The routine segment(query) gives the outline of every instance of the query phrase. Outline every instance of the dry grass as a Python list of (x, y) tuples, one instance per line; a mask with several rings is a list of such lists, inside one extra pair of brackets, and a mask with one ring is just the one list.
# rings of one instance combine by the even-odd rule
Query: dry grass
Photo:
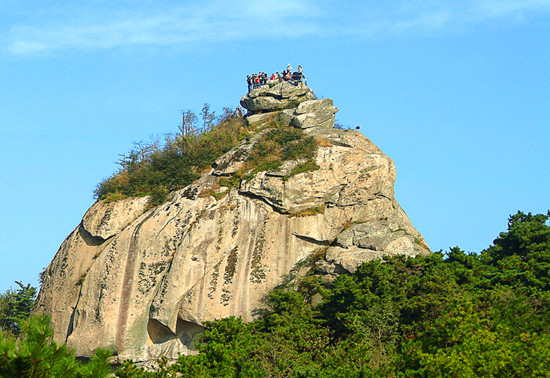
[(316, 137), (315, 138), (315, 139), (319, 147), (330, 147), (334, 146), (330, 143), (330, 141), (324, 138)]
[(324, 214), (324, 212), (326, 208), (326, 207), (323, 203), (323, 205), (317, 207), (311, 208), (306, 209), (294, 214), (292, 214), (288, 217), (304, 217), (311, 216), (319, 214)]

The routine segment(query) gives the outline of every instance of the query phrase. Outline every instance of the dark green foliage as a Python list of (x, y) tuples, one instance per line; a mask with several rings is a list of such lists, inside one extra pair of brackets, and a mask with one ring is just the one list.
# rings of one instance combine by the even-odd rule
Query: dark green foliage
[[(549, 273), (550, 237), (549, 216), (518, 213), (510, 218), (507, 232), (501, 233), (492, 246), (480, 254), (467, 253), (455, 247), (446, 254), (440, 252), (418, 258), (394, 257), (383, 261), (377, 260), (361, 265), (354, 274), (339, 276), (331, 286), (322, 288), (314, 275), (305, 276), (295, 292), (285, 289), (272, 291), (267, 301), (268, 308), (264, 316), (254, 322), (246, 324), (238, 319), (230, 318), (208, 323), (198, 356), (181, 357), (175, 365), (162, 368), (158, 374), (207, 377), (228, 376), (233, 377), (278, 376), (310, 377), (468, 376), (548, 376), (550, 363), (550, 295), (547, 289)], [(324, 302), (316, 307), (311, 304), (312, 294), (323, 293)]]
[(0, 324), (2, 332), (7, 332), (15, 336), (19, 335), (20, 329), (20, 322), (28, 318), (33, 307), (37, 292), (37, 289), (28, 284), (25, 287), (20, 281), (16, 281), (16, 283), (20, 288), (16, 290), (8, 290), (4, 293), (0, 295)]
[(100, 183), (94, 192), (97, 199), (116, 200), (133, 196), (151, 195), (151, 205), (156, 205), (166, 201), (169, 192), (185, 187), (198, 178), (203, 170), (210, 167), (213, 161), (235, 146), (246, 135), (242, 119), (226, 108), (224, 113), (215, 124), (215, 114), (210, 112), (209, 107), (206, 103), (201, 112), (201, 118), (203, 122), (203, 129), (199, 131), (196, 125), (197, 116), (189, 111), (183, 113), (182, 125), (179, 132), (174, 135), (169, 135), (162, 144), (158, 141), (148, 144), (138, 143), (128, 155), (124, 155), (118, 164), (122, 167), (117, 173)]
[(485, 252), (483, 257), (486, 264), (496, 268), (491, 278), (492, 284), (497, 284), (513, 286), (518, 288), (522, 287), (530, 293), (535, 294), (540, 291), (550, 291), (550, 229), (547, 224), (550, 212), (545, 215), (541, 214), (534, 215), (519, 212), (509, 218), (508, 231), (501, 233), (492, 246)]
[(104, 350), (98, 350), (87, 365), (83, 365), (75, 359), (74, 352), (67, 348), (65, 344), (59, 345), (52, 338), (53, 332), (49, 325), (49, 318), (45, 316), (31, 316), (28, 321), (23, 322), (22, 332), (17, 340), (13, 337), (6, 334), (0, 334), (0, 377), (107, 377), (111, 371), (108, 360), (112, 353)]

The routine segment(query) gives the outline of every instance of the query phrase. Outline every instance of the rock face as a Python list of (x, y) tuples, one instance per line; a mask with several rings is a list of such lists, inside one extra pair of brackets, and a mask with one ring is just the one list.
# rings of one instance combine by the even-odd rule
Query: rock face
[[(51, 314), (55, 339), (75, 348), (77, 355), (88, 356), (98, 347), (114, 347), (120, 359), (146, 360), (163, 356), (175, 357), (179, 353), (194, 353), (193, 341), (203, 330), (203, 322), (229, 316), (238, 316), (251, 321), (262, 306), (262, 298), (288, 274), (297, 263), (313, 255), (326, 256), (317, 263), (317, 270), (328, 277), (355, 270), (360, 263), (386, 255), (403, 254), (411, 256), (430, 253), (425, 242), (394, 198), (395, 167), (392, 160), (358, 131), (333, 129), (335, 108), (329, 99), (315, 100), (310, 89), (304, 86), (291, 87), (260, 88), (240, 100), (251, 112), (248, 123), (266, 122), (263, 117), (277, 117), (317, 138), (320, 147), (314, 161), (321, 169), (293, 175), (289, 174), (301, 161), (288, 161), (279, 170), (260, 172), (231, 189), (219, 188), (218, 180), (239, 170), (259, 135), (233, 149), (216, 161), (211, 170), (190, 186), (173, 193), (169, 201), (152, 209), (147, 208), (147, 198), (128, 199), (110, 203), (99, 201), (88, 210), (80, 224), (63, 243), (46, 271), (35, 311)], [(284, 101), (296, 101), (296, 107), (274, 112)], [(210, 195), (212, 190), (226, 193), (224, 197)]]

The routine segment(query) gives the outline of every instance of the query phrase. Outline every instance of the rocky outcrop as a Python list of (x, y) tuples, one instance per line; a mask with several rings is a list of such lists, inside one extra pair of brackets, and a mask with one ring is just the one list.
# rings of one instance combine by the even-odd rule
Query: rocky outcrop
[[(296, 88), (295, 92), (282, 94), (273, 88), (263, 88), (250, 94), (243, 103), (256, 111), (273, 107), (259, 98), (267, 96), (279, 101), (294, 99), (301, 102), (295, 108), (284, 110), (289, 124), (305, 127), (305, 132), (318, 140), (319, 146), (315, 161), (319, 169), (292, 175), (292, 170), (304, 162), (288, 161), (278, 170), (260, 172), (229, 188), (219, 186), (220, 180), (242, 168), (259, 134), (230, 151), (215, 162), (212, 169), (193, 184), (172, 194), (168, 202), (148, 210), (146, 197), (107, 203), (100, 200), (90, 208), (77, 228), (63, 243), (46, 272), (37, 303), (37, 311), (51, 314), (55, 339), (75, 348), (77, 355), (88, 356), (98, 347), (113, 347), (121, 359), (147, 360), (164, 355), (173, 357), (180, 353), (194, 353), (193, 340), (202, 332), (205, 321), (231, 316), (252, 320), (263, 305), (262, 299), (299, 263), (312, 256), (322, 256), (316, 268), (329, 278), (342, 273), (351, 272), (362, 262), (386, 255), (403, 254), (411, 256), (430, 252), (425, 242), (394, 198), (395, 167), (393, 161), (357, 130), (340, 130), (330, 127), (336, 109), (328, 99), (314, 100), (309, 88)], [(268, 112), (271, 117), (282, 112)]]
[(243, 107), (254, 113), (268, 112), (291, 108), (296, 108), (296, 106), (305, 101), (310, 100), (315, 98), (313, 91), (301, 82), (295, 84), (285, 81), (274, 85), (265, 85), (259, 88), (251, 90), (248, 94), (243, 97), (240, 102)]
[(249, 111), (246, 118), (247, 122), (249, 126), (263, 126), (274, 120), (279, 124), (285, 126), (291, 125), (302, 129), (306, 129), (314, 127), (334, 127), (335, 119), (335, 113), (339, 111), (333, 104), (332, 99), (316, 99), (312, 90), (308, 88), (304, 83), (299, 82), (295, 84), (288, 82), (282, 82), (271, 87), (267, 86), (252, 90), (249, 94), (245, 95), (240, 101), (241, 105)]

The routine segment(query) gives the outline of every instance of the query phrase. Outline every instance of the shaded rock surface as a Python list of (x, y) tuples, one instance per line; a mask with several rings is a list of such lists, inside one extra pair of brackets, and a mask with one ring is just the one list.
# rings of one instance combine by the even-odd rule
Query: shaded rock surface
[(426, 243), (394, 198), (395, 167), (393, 161), (368, 139), (356, 130), (339, 130), (332, 127), (335, 108), (330, 99), (314, 100), (310, 88), (273, 88), (253, 91), (241, 102), (255, 111), (272, 109), (271, 102), (257, 100), (264, 96), (279, 101), (297, 99), (299, 105), (281, 112), (252, 113), (247, 120), (259, 123), (265, 117), (279, 116), (297, 127), (305, 127), (305, 132), (317, 138), (320, 147), (314, 161), (321, 169), (293, 175), (288, 175), (301, 161), (288, 161), (278, 170), (261, 172), (231, 188), (223, 188), (226, 194), (218, 200), (209, 194), (219, 180), (241, 169), (259, 135), (233, 149), (214, 163), (212, 169), (193, 184), (172, 194), (169, 201), (152, 209), (147, 209), (147, 198), (128, 199), (110, 203), (99, 201), (88, 210), (79, 226), (65, 240), (46, 271), (35, 311), (51, 314), (56, 341), (66, 342), (81, 356), (89, 356), (98, 346), (115, 348), (121, 361), (127, 358), (144, 361), (162, 356), (175, 357), (180, 353), (195, 353), (193, 342), (202, 331), (204, 322), (229, 316), (238, 316), (251, 321), (261, 308), (265, 295), (282, 281), (297, 263), (315, 254), (325, 256), (317, 265), (318, 270), (330, 277), (355, 270), (360, 263), (385, 255), (404, 254), (411, 256), (429, 253)]

